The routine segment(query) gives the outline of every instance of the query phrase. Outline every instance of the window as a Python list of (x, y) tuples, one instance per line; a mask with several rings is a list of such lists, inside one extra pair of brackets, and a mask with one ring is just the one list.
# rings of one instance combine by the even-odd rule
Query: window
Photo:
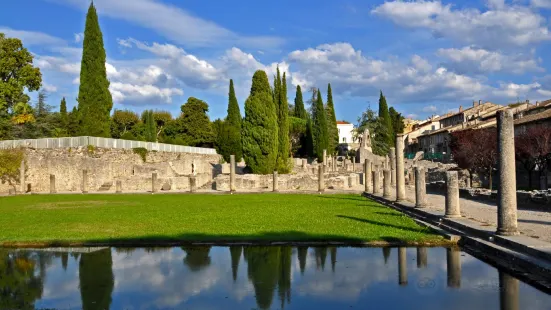
[(432, 130), (435, 130), (435, 125), (432, 125)]

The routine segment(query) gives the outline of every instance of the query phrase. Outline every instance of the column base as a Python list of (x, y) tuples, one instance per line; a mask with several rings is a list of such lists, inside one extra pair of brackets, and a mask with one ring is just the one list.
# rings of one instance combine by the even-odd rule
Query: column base
[(117, 191), (114, 193), (119, 194), (123, 193), (121, 192), (123, 191)]
[(426, 208), (430, 205), (423, 204), (421, 205), (416, 205), (415, 208), (421, 209)]
[(382, 198), (386, 199), (390, 199), (392, 197), (389, 195), (385, 196), (384, 194), (382, 197)]
[(87, 191), (82, 191), (82, 194), (87, 194), (89, 192)]
[(498, 229), (496, 232), (497, 235), (504, 236), (513, 236), (520, 235), (520, 232), (517, 230), (510, 230)]
[(459, 215), (447, 215), (447, 214), (443, 217), (448, 218), (460, 218), (463, 216)]

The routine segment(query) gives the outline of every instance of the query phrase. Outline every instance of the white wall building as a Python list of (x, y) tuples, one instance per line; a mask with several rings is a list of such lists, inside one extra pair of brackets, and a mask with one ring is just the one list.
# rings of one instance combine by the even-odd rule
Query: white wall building
[(356, 141), (354, 138), (353, 132), (354, 128), (354, 125), (344, 121), (337, 121), (337, 126), (339, 138), (339, 144), (349, 144), (356, 143)]

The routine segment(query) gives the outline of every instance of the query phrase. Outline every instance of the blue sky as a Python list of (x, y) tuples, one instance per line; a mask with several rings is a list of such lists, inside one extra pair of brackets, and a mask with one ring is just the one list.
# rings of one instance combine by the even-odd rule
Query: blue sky
[[(376, 109), (379, 90), (384, 91), (389, 104), (405, 115), (421, 119), (433, 114), (443, 114), (462, 105), (469, 106), (475, 99), (504, 104), (528, 99), (533, 102), (551, 98), (551, 63), (548, 59), (551, 37), (550, 26), (551, 0), (421, 1), (333, 1), (326, 0), (235, 1), (227, 5), (225, 1), (173, 0), (95, 0), (107, 52), (107, 69), (116, 109), (156, 109), (167, 110), (177, 115), (181, 106), (190, 95), (209, 102), (211, 119), (225, 117), (229, 79), (234, 78), (239, 102), (242, 108), (255, 70), (265, 69), (271, 78), (277, 65), (288, 74), (288, 99), (293, 102), (295, 85), (302, 85), (305, 99), (311, 95), (305, 92), (312, 86), (319, 87), (325, 97), (328, 82), (332, 84), (337, 118), (353, 122), (370, 105)], [(90, 0), (20, 0), (6, 2), (0, 12), (0, 32), (20, 38), (35, 56), (35, 63), (43, 71), (43, 86), (49, 93), (49, 104), (56, 106), (64, 95), (70, 107), (76, 104), (85, 13)]]

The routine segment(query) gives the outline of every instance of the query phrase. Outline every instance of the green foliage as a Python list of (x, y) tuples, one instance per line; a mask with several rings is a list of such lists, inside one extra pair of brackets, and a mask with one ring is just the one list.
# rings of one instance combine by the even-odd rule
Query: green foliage
[(327, 120), (328, 130), (328, 154), (335, 154), (337, 150), (337, 147), (339, 143), (338, 138), (339, 140), (338, 130), (336, 120), (336, 114), (334, 108), (333, 100), (332, 95), (331, 84), (328, 84), (327, 102), (326, 109)]
[[(218, 154), (222, 155), (226, 163), (230, 161), (230, 155), (242, 154), (242, 146), (237, 144), (233, 143), (232, 139), (234, 139), (236, 135), (241, 135), (241, 133), (237, 131), (235, 127), (231, 125), (228, 121), (218, 119), (213, 123), (213, 127), (216, 139), (215, 143)], [(236, 156), (236, 160), (242, 159), (236, 155)]]
[(15, 186), (16, 183), (20, 181), (20, 169), (21, 163), (24, 159), (24, 151), (21, 149), (9, 149), (5, 150), (0, 150), (0, 180), (3, 184), (7, 183), (12, 186)]
[(378, 117), (376, 113), (369, 107), (363, 112), (361, 117), (358, 118), (357, 133), (363, 133), (366, 128), (370, 130), (372, 146), (373, 153), (380, 156), (384, 156), (388, 154), (389, 148), (392, 146), (388, 144), (388, 127), (384, 123), (382, 118)]
[(387, 129), (385, 133), (380, 133), (386, 135), (386, 138), (387, 144), (392, 145), (394, 142), (394, 138), (393, 127), (389, 112), (388, 106), (385, 97), (381, 90), (380, 94), (379, 103), (379, 116), (382, 120), (383, 124)]
[(45, 278), (45, 274), (40, 272), (40, 264), (36, 261), (40, 259), (30, 251), (14, 251), (0, 248), (0, 273), (3, 277), (0, 277), (0, 290), (2, 298), (0, 298), (0, 309), (36, 309), (35, 302), (41, 298), (43, 291)]
[[(229, 93), (229, 101), (228, 105), (226, 123), (222, 131), (224, 138), (220, 137), (217, 137), (217, 142), (225, 145), (222, 150), (225, 160), (227, 156), (229, 163), (229, 155), (234, 155), (239, 162), (243, 156), (241, 134), (242, 120), (238, 103), (235, 93), (234, 88), (233, 80), (230, 80)], [(221, 139), (227, 139), (227, 141), (221, 141)], [(231, 154), (227, 154), (227, 152), (234, 152)]]
[(261, 70), (257, 70), (253, 76), (250, 95), (245, 102), (245, 116), (242, 123), (242, 132), (243, 156), (247, 165), (254, 173), (261, 174), (268, 174), (273, 172), (276, 165), (278, 146), (278, 124), (275, 106), (266, 73)]
[(131, 130), (136, 125), (141, 121), (137, 113), (129, 110), (118, 110), (116, 109), (113, 114), (111, 121), (111, 136), (114, 138), (120, 138)]
[(323, 150), (327, 150), (329, 145), (328, 126), (327, 127), (326, 112), (323, 105), (321, 94), (318, 88), (317, 99), (313, 109), (313, 117), (312, 132), (314, 147), (314, 156), (318, 157), (318, 162), (322, 162), (323, 158)]
[(63, 97), (60, 104), (60, 124), (61, 128), (67, 130), (68, 128), (68, 122), (69, 122), (68, 118), (67, 107), (65, 97)]
[[(288, 114), (287, 89), (286, 84), (286, 74), (284, 71), (282, 81), (278, 81), (279, 92), (278, 97), (280, 101), (275, 103), (280, 107), (277, 110), (279, 114), (278, 117), (278, 133), (279, 138), (278, 145), (278, 154), (276, 166), (277, 171), (282, 174), (289, 173), (290, 169), (289, 155), (290, 155), (289, 127)], [(279, 76), (279, 67), (278, 70), (278, 78)]]
[(33, 56), (27, 49), (23, 47), (21, 40), (14, 38), (6, 38), (4, 34), (0, 32), (0, 116), (7, 116), (7, 113), (18, 103), (28, 103), (30, 97), (25, 94), (25, 89), (28, 91), (36, 91), (40, 88), (42, 81), (42, 77), (39, 69), (33, 66)]
[(91, 145), (87, 145), (87, 151), (89, 154), (93, 154), (94, 153), (96, 148), (94, 147), (96, 146)]
[(136, 138), (134, 134), (132, 132), (128, 131), (126, 132), (120, 136), (120, 139), (127, 140), (136, 140)]
[(144, 135), (145, 139), (145, 141), (150, 142), (156, 142), (157, 136), (157, 132), (156, 123), (153, 115), (153, 111), (151, 110), (145, 110), (142, 114), (142, 121), (144, 125), (145, 131)]
[(113, 106), (112, 97), (109, 91), (109, 82), (107, 78), (105, 63), (106, 57), (102, 34), (98, 21), (96, 10), (93, 3), (91, 3), (87, 13), (83, 44), (83, 50), (80, 75), (80, 83), (78, 97), (78, 109), (80, 113), (80, 134), (89, 136), (110, 137), (110, 112)]
[(300, 85), (297, 85), (295, 98), (294, 105), (295, 110), (294, 111), (294, 116), (302, 119), (305, 120), (307, 119), (308, 115), (305, 109), (303, 100), (302, 91)]
[(289, 135), (291, 146), (291, 153), (296, 157), (303, 157), (303, 155), (307, 156), (307, 154), (303, 154), (301, 151), (305, 138), (307, 131), (307, 125), (308, 121), (297, 117), (289, 117)]
[(208, 110), (208, 105), (206, 102), (193, 97), (189, 97), (186, 103), (181, 106), (182, 115), (177, 120), (176, 128), (178, 129), (178, 133), (186, 143), (187, 145), (194, 146), (212, 146), (214, 139), (212, 127), (210, 120), (207, 114)]
[(404, 118), (401, 113), (398, 113), (393, 107), (389, 107), (389, 114), (390, 116), (393, 129), (394, 136), (393, 142), (397, 134), (400, 134), (404, 132)]
[(161, 111), (155, 110), (157, 111), (153, 111), (153, 119), (155, 123), (156, 129), (155, 138), (156, 136), (156, 141), (159, 142), (162, 137), (163, 135), (164, 137), (164, 131), (167, 125), (173, 120), (172, 115), (170, 112), (166, 111)]
[(72, 111), (68, 116), (68, 122), (67, 131), (69, 136), (77, 136), (79, 133), (79, 115), (77, 107), (75, 107), (77, 106), (73, 107)]
[(147, 158), (148, 151), (147, 149), (142, 147), (137, 147), (139, 148), (133, 148), (133, 153), (138, 155), (142, 158), (143, 162), (146, 162)]

